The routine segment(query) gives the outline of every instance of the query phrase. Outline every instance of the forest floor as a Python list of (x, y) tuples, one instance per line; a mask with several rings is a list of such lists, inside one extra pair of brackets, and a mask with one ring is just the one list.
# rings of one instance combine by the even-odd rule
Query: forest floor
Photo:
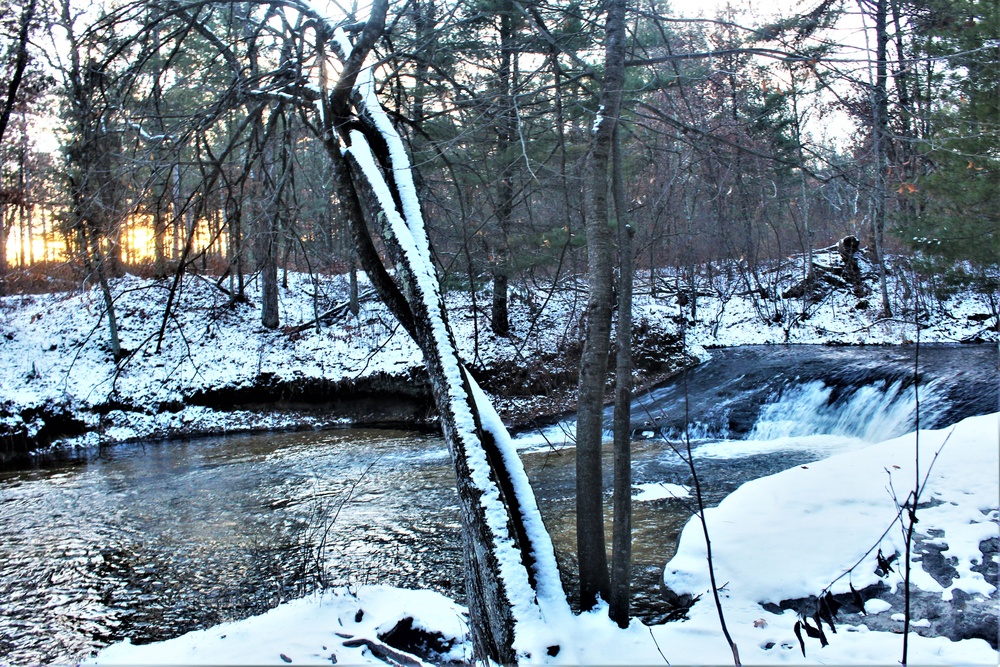
[[(434, 417), (419, 350), (362, 282), (361, 309), (356, 316), (346, 309), (347, 277), (288, 273), (280, 290), (281, 328), (268, 330), (259, 321), (259, 282), (249, 281), (246, 302), (235, 302), (207, 276), (185, 277), (169, 318), (163, 316), (172, 281), (125, 276), (112, 282), (122, 355), (116, 362), (110, 350), (103, 301), (98, 289), (3, 297), (0, 304), (0, 461), (53, 446), (58, 450), (134, 440), (293, 428), (321, 428), (349, 424), (389, 424), (434, 428)], [(881, 317), (876, 273), (861, 253), (857, 280), (850, 281), (836, 252), (831, 249), (814, 254), (814, 281), (803, 284), (803, 258), (793, 258), (751, 273), (734, 264), (637, 275), (634, 311), (634, 387), (644, 390), (710, 353), (705, 348), (740, 345), (798, 343), (837, 345), (907, 344), (917, 339), (914, 310), (919, 305), (921, 342), (980, 342), (997, 340), (997, 295), (978, 292), (960, 284), (946, 290), (917, 280), (901, 261), (893, 264), (887, 287), (895, 317)], [(496, 337), (488, 324), (489, 292), (454, 291), (446, 295), (450, 319), (461, 353), (509, 426), (525, 426), (574, 409), (586, 286), (573, 277), (553, 282), (523, 283), (511, 290), (511, 334)]]

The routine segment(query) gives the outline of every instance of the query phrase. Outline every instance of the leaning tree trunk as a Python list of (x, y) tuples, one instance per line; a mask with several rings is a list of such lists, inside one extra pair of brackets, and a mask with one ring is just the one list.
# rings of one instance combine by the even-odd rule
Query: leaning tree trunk
[[(539, 632), (539, 625), (569, 613), (556, 568), (554, 553), (522, 466), (499, 417), (460, 360), (448, 323), (407, 155), (401, 141), (375, 95), (371, 69), (362, 67), (366, 55), (384, 27), (387, 0), (376, 0), (370, 19), (353, 45), (342, 30), (334, 30), (332, 44), (343, 60), (343, 74), (331, 92), (324, 92), (319, 130), (334, 166), (335, 181), (342, 210), (350, 224), (361, 263), (380, 297), (415, 340), (423, 353), (441, 423), (455, 469), (463, 526), (468, 600), (474, 647), (478, 658), (504, 664), (541, 657), (538, 652), (561, 642), (548, 631)], [(391, 277), (373, 242), (367, 225), (379, 225), (385, 249), (396, 271)], [(527, 626), (536, 626), (531, 632), (520, 632)], [(549, 642), (536, 643), (548, 634)]]

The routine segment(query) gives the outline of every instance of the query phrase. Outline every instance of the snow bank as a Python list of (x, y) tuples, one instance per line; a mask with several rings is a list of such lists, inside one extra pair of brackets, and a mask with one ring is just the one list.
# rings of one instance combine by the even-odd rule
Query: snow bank
[[(81, 420), (90, 432), (71, 443), (89, 445), (170, 434), (333, 426), (338, 422), (322, 415), (282, 414), (259, 411), (217, 411), (186, 402), (198, 392), (254, 387), (263, 377), (274, 383), (320, 381), (334, 383), (396, 378), (400, 383), (411, 383), (423, 368), (420, 350), (379, 301), (363, 300), (358, 316), (347, 313), (318, 327), (293, 330), (348, 299), (348, 276), (313, 276), (288, 272), (288, 286), (279, 288), (281, 328), (271, 331), (260, 324), (260, 282), (252, 279), (247, 285), (247, 303), (230, 304), (230, 297), (203, 277), (186, 276), (159, 353), (155, 353), (157, 334), (167, 294), (167, 283), (130, 276), (112, 281), (123, 348), (134, 353), (116, 366), (107, 347), (102, 297), (97, 289), (79, 292), (0, 297), (0, 429), (33, 433), (44, 424), (32, 410), (43, 405)], [(572, 296), (555, 296), (529, 339), (499, 337), (464, 315), (470, 307), (468, 293), (447, 294), (448, 309), (459, 314), (452, 323), (462, 356), (486, 368), (515, 359), (529, 360), (558, 348), (566, 329), (551, 324), (572, 311)], [(511, 315), (514, 330), (527, 335), (534, 315), (528, 303), (512, 302)], [(362, 293), (369, 285), (360, 275)]]
[[(733, 596), (757, 602), (773, 602), (819, 594), (832, 584), (833, 594), (849, 592), (851, 581), (857, 590), (881, 580), (875, 573), (878, 547), (884, 554), (903, 553), (905, 547), (898, 524), (894, 527), (897, 499), (901, 504), (914, 483), (915, 434), (911, 434), (747, 483), (705, 514), (711, 533), (717, 580), (731, 582), (728, 588)], [(926, 590), (940, 591), (946, 600), (953, 589), (990, 596), (995, 589), (969, 568), (980, 560), (979, 542), (1000, 534), (997, 524), (998, 458), (998, 414), (966, 419), (950, 429), (920, 432), (920, 479), (928, 478), (921, 500), (933, 506), (919, 510), (918, 532), (927, 537), (944, 530), (940, 539), (950, 546), (944, 555), (958, 558), (959, 577), (944, 590), (930, 577), (919, 577), (918, 584)], [(665, 568), (665, 584), (676, 592), (698, 594), (708, 591), (704, 541), (699, 523), (692, 521), (683, 530), (677, 554)], [(893, 587), (901, 582), (898, 571), (887, 580)], [(850, 575), (833, 581), (860, 562)], [(921, 571), (921, 562), (915, 559), (914, 566)]]
[[(247, 303), (229, 304), (230, 298), (207, 277), (186, 276), (159, 354), (154, 349), (169, 283), (129, 276), (112, 281), (123, 347), (134, 353), (116, 366), (107, 348), (102, 296), (97, 288), (76, 293), (0, 297), (0, 429), (30, 433), (41, 426), (20, 413), (48, 404), (83, 421), (90, 433), (74, 442), (86, 444), (199, 431), (258, 430), (292, 426), (299, 417), (287, 419), (275, 414), (220, 412), (184, 404), (186, 399), (201, 390), (250, 387), (263, 376), (279, 382), (317, 379), (332, 382), (385, 376), (409, 380), (422, 370), (421, 353), (380, 302), (363, 302), (359, 316), (346, 315), (321, 327), (290, 332), (348, 297), (347, 276), (317, 276), (289, 272), (279, 294), (282, 330), (265, 330), (259, 319), (260, 283), (248, 282)], [(634, 318), (667, 333), (678, 330), (684, 314), (686, 350), (704, 361), (713, 346), (773, 343), (897, 344), (917, 339), (910, 314), (900, 308), (897, 319), (879, 319), (874, 306), (859, 308), (861, 300), (851, 290), (833, 289), (810, 307), (802, 320), (802, 300), (779, 297), (801, 272), (800, 259), (784, 261), (768, 279), (777, 286), (772, 299), (737, 292), (734, 284), (724, 284), (722, 270), (700, 270), (695, 279), (698, 292), (696, 319), (692, 319), (690, 303), (682, 312), (675, 293), (661, 287), (679, 283), (670, 270), (656, 272), (659, 289), (655, 298), (648, 293), (649, 274), (637, 276)], [(543, 366), (552, 374), (575, 372), (576, 361), (558, 353), (579, 336), (581, 305), (573, 283), (550, 294), (543, 289), (512, 289), (510, 308), (512, 336), (496, 337), (488, 326), (488, 292), (478, 295), (479, 314), (472, 317), (472, 297), (466, 292), (443, 293), (461, 359), (482, 368)], [(919, 335), (922, 343), (951, 342), (970, 339), (997, 340), (987, 296), (962, 289), (940, 301), (924, 296), (926, 322)], [(567, 435), (551, 430), (535, 438), (534, 445), (566, 444)], [(898, 307), (905, 291), (894, 272), (888, 286)], [(876, 288), (872, 268), (863, 264), (866, 289)], [(416, 216), (420, 208), (407, 197), (407, 215)], [(782, 312), (779, 322), (761, 315)], [(313, 426), (330, 426), (330, 422), (315, 418)], [(818, 261), (837, 262), (818, 253)], [(518, 447), (533, 444), (519, 437)], [(409, 182), (403, 168), (397, 178)]]
[(435, 592), (406, 590), (366, 585), (353, 594), (344, 589), (316, 594), (284, 604), (260, 616), (187, 634), (169, 641), (144, 645), (133, 645), (127, 641), (109, 647), (93, 658), (83, 661), (82, 665), (194, 665), (383, 664), (366, 645), (344, 646), (365, 639), (380, 644), (379, 637), (405, 618), (412, 618), (414, 627), (441, 632), (443, 641), (454, 643), (451, 651), (441, 658), (464, 662), (471, 660), (470, 645), (466, 644), (467, 625), (464, 609)]
[[(693, 281), (697, 288), (696, 319), (691, 318), (691, 304), (684, 309), (688, 320), (686, 336), (689, 346), (723, 347), (766, 344), (838, 344), (849, 345), (904, 344), (916, 341), (917, 331), (914, 322), (915, 292), (921, 289), (920, 302), (922, 325), (919, 339), (925, 343), (950, 343), (973, 340), (998, 341), (998, 334), (990, 295), (963, 288), (950, 295), (933, 296), (927, 285), (918, 285), (915, 275), (905, 276), (906, 258), (888, 257), (887, 287), (895, 317), (880, 317), (877, 275), (875, 268), (863, 253), (858, 255), (862, 279), (859, 296), (853, 289), (822, 286), (824, 291), (817, 302), (806, 304), (803, 299), (782, 297), (803, 275), (804, 257), (794, 257), (761, 270), (763, 281), (770, 286), (769, 296), (740, 291), (736, 279), (727, 279), (717, 266), (712, 272), (701, 266)], [(676, 294), (668, 292), (658, 299), (650, 299), (636, 312), (644, 312), (650, 317), (679, 316)], [(660, 282), (678, 286), (688, 295), (692, 289), (688, 277), (679, 277), (671, 270), (659, 272)], [(822, 267), (835, 269), (841, 263), (835, 253), (817, 251), (813, 260)]]

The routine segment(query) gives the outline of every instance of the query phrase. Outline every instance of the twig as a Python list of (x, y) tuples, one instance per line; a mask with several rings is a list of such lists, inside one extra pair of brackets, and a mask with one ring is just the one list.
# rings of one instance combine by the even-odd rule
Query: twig
[(373, 350), (367, 355), (364, 367), (356, 374), (354, 378), (355, 380), (361, 377), (367, 369), (375, 355), (383, 349), (393, 338), (401, 325), (398, 321), (394, 326), (392, 331), (383, 343), (380, 344), (377, 348)]
[(378, 463), (382, 456), (380, 455), (368, 465), (358, 478), (354, 480), (347, 492), (346, 496), (342, 498), (332, 519), (327, 522), (317, 548), (317, 558), (322, 559), (326, 546), (330, 531), (336, 523), (343, 508), (351, 499), (356, 488), (367, 475), (374, 466)]
[[(685, 415), (684, 434), (688, 465), (693, 479), (698, 509), (697, 515), (701, 524), (706, 546), (706, 554), (712, 593), (723, 633), (732, 653), (735, 667), (742, 667), (737, 646), (728, 629), (716, 579), (708, 525), (706, 520), (703, 494), (691, 451), (689, 421), (689, 400), (686, 370), (684, 371), (683, 382)], [(682, 350), (686, 345), (686, 316), (682, 328)]]
[(655, 646), (657, 650), (663, 659), (666, 665), (670, 666), (670, 663), (663, 653), (657, 641), (653, 632), (653, 628), (649, 625), (648, 629)]

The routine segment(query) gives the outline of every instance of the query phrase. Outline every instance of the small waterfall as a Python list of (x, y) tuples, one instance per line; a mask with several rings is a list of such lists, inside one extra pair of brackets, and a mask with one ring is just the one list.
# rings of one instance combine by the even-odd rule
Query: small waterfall
[[(639, 393), (633, 401), (631, 427), (633, 439), (683, 441), (688, 437), (699, 446), (716, 441), (776, 443), (782, 440), (827, 436), (846, 439), (862, 444), (901, 435), (914, 429), (914, 350), (905, 348), (829, 348), (821, 346), (759, 347), (713, 350), (713, 359), (647, 392)], [(996, 411), (996, 351), (987, 347), (944, 347), (922, 349), (919, 388), (922, 428), (940, 428), (970, 416)], [(516, 435), (517, 447), (527, 450), (571, 446), (575, 443), (575, 417), (568, 417), (555, 424), (522, 431)], [(611, 440), (612, 409), (607, 407), (604, 416), (604, 438)]]
[[(852, 437), (871, 442), (877, 442), (902, 435), (914, 429), (916, 410), (914, 384), (903, 380), (878, 380), (872, 383), (850, 388), (837, 388), (818, 381), (785, 385), (762, 406), (757, 420), (746, 440), (767, 440), (814, 435), (836, 435)], [(938, 390), (938, 381), (919, 386), (921, 427), (931, 428), (947, 410), (948, 402)]]
[(655, 437), (674, 442), (681, 442), (688, 438), (693, 441), (714, 440), (725, 440), (730, 438), (731, 434), (727, 425), (720, 423), (708, 423), (700, 421), (689, 423), (687, 433), (682, 428), (669, 426), (659, 427), (655, 430), (646, 430), (640, 431), (640, 436)]

